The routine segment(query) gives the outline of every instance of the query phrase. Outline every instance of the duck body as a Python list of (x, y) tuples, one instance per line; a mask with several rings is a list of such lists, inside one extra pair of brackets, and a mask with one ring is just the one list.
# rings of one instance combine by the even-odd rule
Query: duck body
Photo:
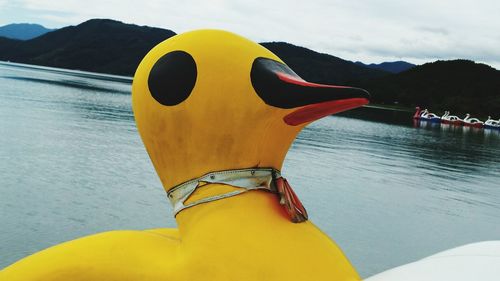
[[(154, 47), (141, 62), (135, 75), (132, 88), (132, 104), (137, 127), (149, 156), (167, 194), (186, 183), (213, 172), (232, 171), (239, 169), (269, 169), (280, 171), (286, 154), (292, 142), (301, 129), (314, 120), (368, 103), (368, 93), (361, 89), (343, 86), (315, 84), (303, 80), (275, 55), (260, 45), (232, 33), (218, 30), (200, 30), (174, 36)], [(23, 259), (0, 271), (0, 280), (19, 281), (42, 280), (46, 281), (87, 280), (125, 281), (228, 280), (360, 280), (358, 274), (334, 242), (306, 218), (308, 213), (302, 212), (302, 220), (292, 220), (293, 215), (302, 205), (285, 180), (272, 172), (272, 190), (252, 190), (241, 193), (241, 186), (225, 183), (197, 181), (195, 187), (181, 203), (190, 206), (176, 214), (178, 229), (158, 229), (142, 231), (113, 231), (82, 238), (55, 246)], [(172, 202), (175, 208), (179, 202)]]
[[(110, 281), (165, 280), (330, 280), (334, 277), (338, 280), (359, 280), (359, 277), (335, 243), (310, 222), (291, 224), (272, 194), (266, 192), (254, 191), (232, 198), (198, 206), (179, 214), (180, 229), (157, 229), (141, 231), (113, 231), (94, 235), (61, 244), (35, 254), (16, 263), (0, 272), (0, 280), (18, 281), (31, 280), (106, 280)], [(248, 208), (253, 210), (250, 214)]]

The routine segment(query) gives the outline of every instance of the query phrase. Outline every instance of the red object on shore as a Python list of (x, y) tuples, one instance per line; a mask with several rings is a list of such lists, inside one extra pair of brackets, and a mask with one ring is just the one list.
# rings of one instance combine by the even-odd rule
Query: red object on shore
[(421, 109), (420, 107), (416, 107), (416, 111), (413, 117), (413, 119), (420, 119), (421, 113)]

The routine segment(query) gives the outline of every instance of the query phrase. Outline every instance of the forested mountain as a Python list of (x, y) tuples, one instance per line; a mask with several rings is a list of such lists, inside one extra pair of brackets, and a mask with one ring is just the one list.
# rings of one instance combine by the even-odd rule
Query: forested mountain
[(347, 84), (357, 80), (374, 78), (389, 75), (389, 73), (385, 71), (375, 69), (371, 69), (337, 57), (330, 55), (316, 52), (312, 50), (283, 42), (273, 42), (269, 43), (260, 43), (265, 47), (277, 55), (300, 76), (304, 79), (309, 81), (318, 83), (341, 84)]
[(378, 64), (373, 64), (375, 63), (369, 64), (365, 64), (361, 62), (357, 61), (356, 64), (370, 68), (375, 69), (377, 69), (385, 71), (392, 73), (399, 73), (410, 69), (416, 66), (417, 65), (413, 64), (403, 61), (385, 62)]
[[(500, 71), (486, 65), (464, 60), (442, 61), (416, 66), (403, 62), (398, 62), (376, 65), (366, 65), (345, 60), (331, 55), (319, 53), (309, 49), (282, 42), (260, 43), (276, 54), (304, 79), (312, 82), (363, 87), (370, 91), (375, 103), (409, 106), (419, 105), (427, 107), (434, 111), (450, 110), (461, 113), (469, 112), (497, 116), (500, 112)], [(23, 41), (0, 37), (0, 60), (113, 74), (132, 76), (139, 62), (152, 47), (175, 34), (170, 30), (128, 24), (106, 19), (93, 19), (76, 26), (65, 27), (30, 40)]]
[(392, 104), (397, 103), (410, 106), (418, 105), (430, 108), (435, 111), (449, 110), (461, 113), (489, 114), (497, 116), (500, 112), (500, 71), (486, 65), (467, 60), (453, 60), (449, 61), (438, 61), (418, 66), (401, 73), (378, 78), (365, 80), (360, 82), (361, 86), (369, 89), (375, 102)]
[(0, 27), (0, 37), (4, 37), (12, 39), (24, 40), (28, 40), (42, 35), (48, 32), (53, 31), (53, 29), (48, 29), (41, 25), (38, 24), (20, 23), (18, 24), (10, 24)]
[(93, 19), (76, 26), (69, 26), (27, 41), (11, 40), (6, 39), (0, 40), (0, 60), (6, 60), (31, 64), (90, 71), (132, 76), (139, 62), (152, 47), (175, 34), (174, 31), (122, 23), (117, 21), (102, 19)]

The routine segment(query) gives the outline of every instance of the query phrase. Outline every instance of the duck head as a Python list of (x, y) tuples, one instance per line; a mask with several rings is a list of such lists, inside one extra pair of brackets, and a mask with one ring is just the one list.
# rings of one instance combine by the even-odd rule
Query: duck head
[(140, 63), (135, 75), (132, 88), (132, 105), (138, 129), (147, 151), (166, 190), (178, 184), (212, 171), (256, 167), (269, 167), (280, 169), (289, 147), (300, 130), (310, 122), (328, 115), (367, 104), (369, 95), (365, 90), (351, 87), (324, 85), (306, 82), (297, 75), (277, 56), (262, 46), (232, 33), (216, 30), (200, 30), (186, 33), (172, 37), (153, 48)]

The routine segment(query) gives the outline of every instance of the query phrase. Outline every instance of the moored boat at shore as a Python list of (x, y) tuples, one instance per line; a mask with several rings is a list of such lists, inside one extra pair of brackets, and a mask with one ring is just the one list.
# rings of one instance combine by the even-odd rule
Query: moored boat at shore
[(421, 113), (420, 120), (425, 121), (431, 122), (434, 123), (440, 123), (441, 121), (441, 117), (433, 113), (428, 112), (428, 111), (426, 108), (422, 114)]
[(450, 115), (451, 111), (445, 111), (442, 116), (438, 116), (437, 114), (431, 113), (427, 109), (421, 110), (421, 107), (416, 107), (416, 111), (413, 116), (413, 120), (418, 124), (421, 120), (425, 123), (447, 124), (451, 125), (460, 126), (491, 129), (496, 129), (500, 130), (500, 119), (496, 120), (491, 118), (491, 116), (488, 116), (488, 119), (484, 122), (477, 118), (471, 118), (471, 116), (468, 112), (463, 119), (455, 115)]
[(463, 123), (463, 120), (457, 116), (453, 115), (450, 115), (450, 111), (446, 111), (444, 115), (441, 118), (441, 122), (445, 124), (460, 125), (464, 124)]
[(481, 128), (484, 126), (484, 122), (480, 120), (477, 118), (471, 118), (469, 113), (468, 115), (468, 112), (463, 120), (463, 125), (469, 127)]
[(488, 116), (488, 118), (484, 123), (484, 128), (491, 129), (500, 129), (500, 119), (498, 120), (492, 119), (491, 116)]

